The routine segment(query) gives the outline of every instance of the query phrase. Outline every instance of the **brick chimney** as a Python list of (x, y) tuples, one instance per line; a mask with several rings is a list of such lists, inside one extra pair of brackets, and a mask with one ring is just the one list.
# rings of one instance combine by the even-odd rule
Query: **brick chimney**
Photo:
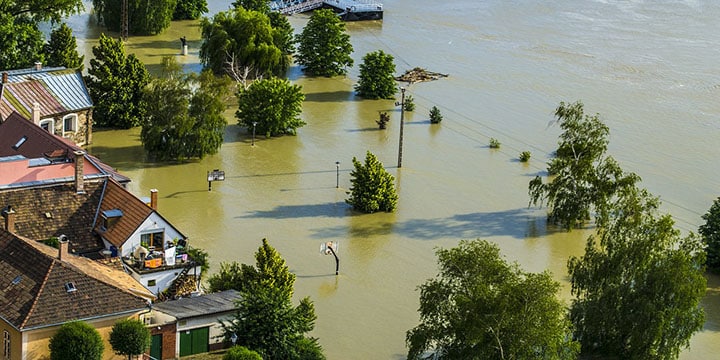
[(150, 192), (150, 206), (153, 210), (157, 210), (158, 196), (158, 190), (156, 189), (151, 189)]
[(39, 103), (38, 102), (34, 102), (32, 106), (32, 120), (35, 125), (39, 126), (40, 124), (40, 114), (41, 108)]
[(41, 71), (42, 69), (42, 63), (38, 61), (37, 60), (34, 64), (34, 67), (35, 71)]
[(68, 241), (66, 236), (64, 235), (60, 235), (58, 241), (59, 239), (59, 243), (58, 258), (60, 261), (64, 261), (68, 256), (69, 241)]
[(7, 72), (3, 72), (2, 75), (2, 84), (4, 84), (8, 83), (8, 74)]
[(8, 205), (6, 209), (2, 212), (4, 217), (5, 217), (5, 230), (11, 233), (15, 233), (15, 212), (12, 208), (12, 206)]
[(75, 183), (76, 191), (79, 195), (84, 193), (84, 173), (83, 169), (84, 163), (84, 156), (85, 152), (80, 150), (74, 152), (75, 157), (74, 161), (75, 161), (74, 181)]

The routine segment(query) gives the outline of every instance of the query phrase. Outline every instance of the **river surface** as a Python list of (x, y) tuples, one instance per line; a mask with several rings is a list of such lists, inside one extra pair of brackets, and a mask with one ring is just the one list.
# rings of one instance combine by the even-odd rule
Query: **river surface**
[[(591, 1), (457, 0), (449, 2), (387, 0), (383, 21), (347, 23), (356, 62), (346, 77), (308, 78), (296, 67), (290, 68), (289, 79), (302, 86), (306, 96), (302, 115), (307, 124), (294, 136), (252, 141), (251, 132), (237, 126), (232, 105), (227, 112), (229, 124), (220, 154), (180, 165), (148, 162), (139, 143), (139, 130), (96, 132), (90, 151), (134, 180), (128, 188), (140, 196), (148, 196), (151, 188), (159, 189), (159, 211), (191, 239), (193, 245), (208, 250), (215, 270), (222, 261), (254, 262), (254, 253), (265, 237), (282, 255), (296, 276), (295, 299), (308, 296), (314, 301), (318, 317), (313, 335), (319, 338), (329, 359), (405, 359), (405, 332), (418, 324), (418, 285), (437, 273), (435, 248), (455, 246), (460, 239), (484, 238), (498, 244), (506, 258), (533, 272), (548, 270), (564, 285), (560, 296), (569, 302), (566, 264), (568, 257), (581, 255), (588, 231), (561, 232), (546, 226), (544, 209), (528, 208), (527, 181), (544, 171), (550, 153), (555, 149), (560, 129), (551, 125), (553, 111), (560, 101), (584, 101), (587, 113), (598, 113), (611, 130), (609, 152), (626, 169), (642, 176), (642, 185), (663, 199), (663, 210), (672, 214), (682, 232), (696, 231), (719, 189), (720, 167), (712, 165), (720, 156), (719, 138), (720, 50), (720, 1)], [(415, 97), (417, 109), (405, 116), (402, 169), (397, 167), (400, 110), (390, 100), (363, 101), (352, 93), (363, 54), (380, 49), (394, 56), (398, 73), (417, 66), (451, 75), (443, 80), (407, 86), (407, 94)], [(363, 160), (367, 150), (373, 152), (396, 179), (400, 205), (394, 214), (356, 214), (345, 203), (353, 157)], [(201, 70), (197, 54), (201, 40), (197, 21), (176, 22), (160, 36), (130, 38), (126, 46), (156, 72), (163, 56), (172, 55), (190, 71)], [(703, 301), (707, 320), (704, 330), (696, 334), (680, 359), (715, 359), (720, 352), (720, 280), (709, 276), (709, 292)], [(88, 60), (101, 30), (87, 13), (68, 19)], [(334, 258), (318, 253), (321, 242), (339, 242), (340, 274), (336, 278)], [(224, 169), (227, 179), (208, 188), (205, 174), (211, 169)], [(430, 125), (427, 111), (436, 105), (445, 117), (441, 124)], [(375, 121), (382, 110), (392, 114), (388, 130), (379, 130)], [(289, 20), (299, 32), (309, 17), (295, 14)], [(227, 9), (231, 1), (210, 1), (211, 13)], [(188, 37), (189, 56), (179, 56), (181, 35)], [(520, 151), (532, 151), (532, 160), (526, 165), (517, 160)], [(499, 150), (488, 149), (489, 138), (497, 138), (502, 144)]]

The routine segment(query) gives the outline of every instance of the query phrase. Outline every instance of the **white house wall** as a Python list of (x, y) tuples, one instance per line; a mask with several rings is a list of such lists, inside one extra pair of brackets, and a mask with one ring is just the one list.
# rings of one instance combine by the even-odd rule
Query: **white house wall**
[(168, 223), (163, 220), (157, 213), (153, 212), (148, 217), (128, 239), (122, 246), (121, 254), (123, 257), (131, 255), (135, 249), (139, 247), (141, 243), (141, 236), (142, 234), (155, 232), (162, 229), (164, 233), (164, 242), (172, 242), (174, 238), (181, 239), (182, 235)]

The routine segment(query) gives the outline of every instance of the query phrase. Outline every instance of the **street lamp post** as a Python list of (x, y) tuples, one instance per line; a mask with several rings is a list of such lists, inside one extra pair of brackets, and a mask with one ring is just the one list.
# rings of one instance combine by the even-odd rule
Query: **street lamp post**
[(338, 161), (335, 162), (336, 166), (336, 188), (339, 188), (339, 166), (340, 162)]
[(398, 163), (397, 167), (400, 168), (402, 167), (402, 156), (403, 140), (404, 118), (404, 112), (405, 88), (401, 86), (401, 99), (400, 104), (396, 102), (396, 106), (400, 105), (401, 109), (400, 129), (399, 136), (399, 146), (398, 159)]
[(252, 142), (252, 146), (256, 145), (255, 144), (255, 133), (257, 122), (254, 122), (252, 123), (253, 127)]

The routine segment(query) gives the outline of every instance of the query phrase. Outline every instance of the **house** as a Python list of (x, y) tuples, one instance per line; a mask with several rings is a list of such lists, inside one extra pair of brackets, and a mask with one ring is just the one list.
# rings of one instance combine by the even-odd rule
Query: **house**
[(108, 341), (112, 326), (120, 319), (137, 318), (149, 311), (149, 302), (155, 297), (121, 270), (103, 265), (95, 261), (68, 253), (68, 242), (61, 241), (57, 249), (0, 229), (0, 358), (13, 360), (36, 359), (49, 359), (49, 341), (62, 324), (73, 321), (84, 321), (98, 330), (105, 343), (104, 359), (116, 358)]
[(0, 122), (15, 112), (20, 114), (44, 130), (67, 139), (80, 146), (91, 144), (92, 140), (92, 117), (93, 103), (80, 71), (76, 69), (67, 69), (63, 67), (43, 68), (41, 63), (36, 63), (35, 68), (15, 70), (2, 71), (2, 81), (0, 85)]
[(129, 180), (74, 145), (33, 125), (14, 112), (0, 127), (0, 208), (5, 210), (3, 216), (12, 218), (13, 233), (40, 242), (63, 237), (68, 240), (70, 253), (94, 259), (117, 257), (128, 272), (155, 295), (170, 289), (169, 296), (174, 296), (178, 286), (184, 281), (194, 280), (196, 291), (201, 267), (187, 255), (188, 239), (157, 212), (157, 191), (152, 191), (149, 204), (129, 192), (118, 180)]
[(151, 312), (143, 315), (143, 319), (150, 329), (152, 338), (150, 352), (150, 356), (157, 359), (173, 359), (183, 356), (197, 354), (220, 349), (229, 344), (223, 343), (221, 321), (232, 321), (236, 308), (236, 302), (240, 295), (235, 289), (226, 291), (164, 302), (153, 305)]

